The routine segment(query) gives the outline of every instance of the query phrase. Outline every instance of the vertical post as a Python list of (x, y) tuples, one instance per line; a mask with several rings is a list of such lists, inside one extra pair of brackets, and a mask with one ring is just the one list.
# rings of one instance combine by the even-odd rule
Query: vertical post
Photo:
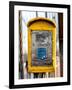
[(53, 16), (53, 19), (56, 23), (56, 64), (55, 77), (60, 77), (60, 52), (59, 48), (60, 44), (59, 39), (59, 22), (58, 24), (59, 20), (58, 17), (58, 13), (53, 13), (52, 18)]
[(23, 64), (23, 53), (22, 48), (23, 50), (22, 43), (22, 18), (21, 11), (19, 11), (19, 51), (20, 51), (19, 55), (20, 57), (19, 66), (20, 78), (23, 79), (24, 77)]
[(63, 74), (63, 14), (61, 13), (58, 14), (59, 22), (59, 37), (60, 47), (59, 45), (60, 49), (60, 75), (62, 78)]
[(45, 12), (45, 16), (47, 19), (47, 12)]
[(36, 10), (36, 17), (38, 17), (38, 12)]

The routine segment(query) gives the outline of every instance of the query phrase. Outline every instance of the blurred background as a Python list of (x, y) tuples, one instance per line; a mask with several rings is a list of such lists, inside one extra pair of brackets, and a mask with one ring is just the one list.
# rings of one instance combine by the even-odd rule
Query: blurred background
[[(63, 14), (61, 13), (52, 12), (32, 11), (19, 11), (19, 79), (23, 79), (36, 78), (48, 78), (52, 77), (50, 78), (55, 77), (63, 77)], [(50, 19), (56, 23), (56, 71), (54, 72), (47, 73), (49, 72), (43, 73), (28, 73), (28, 57), (27, 59), (28, 55), (28, 30), (27, 25), (28, 21), (32, 19), (32, 18), (36, 18), (37, 17), (41, 17), (48, 18)], [(34, 50), (34, 48), (31, 49), (33, 49), (32, 52), (32, 57), (35, 57)], [(33, 32), (32, 36), (34, 39), (35, 34), (34, 33), (36, 32)], [(35, 47), (35, 43), (32, 43), (32, 46)], [(50, 48), (51, 46), (51, 41), (50, 43)], [(33, 42), (35, 41), (33, 38)], [(51, 56), (50, 59), (52, 58)], [(51, 53), (50, 51), (49, 53)], [(39, 35), (39, 32), (38, 33)], [(46, 37), (46, 34), (45, 35)], [(46, 41), (46, 38), (45, 39)]]

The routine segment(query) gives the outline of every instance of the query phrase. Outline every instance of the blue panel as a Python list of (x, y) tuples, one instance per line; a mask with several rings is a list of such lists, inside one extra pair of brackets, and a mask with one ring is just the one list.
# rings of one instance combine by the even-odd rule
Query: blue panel
[(38, 48), (37, 51), (37, 58), (40, 60), (46, 60), (46, 48)]

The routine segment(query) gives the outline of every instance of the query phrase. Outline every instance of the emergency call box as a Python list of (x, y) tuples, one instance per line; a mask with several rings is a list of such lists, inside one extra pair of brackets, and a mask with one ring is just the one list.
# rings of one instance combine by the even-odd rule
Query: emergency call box
[(41, 73), (44, 72), (54, 72), (56, 67), (56, 26), (54, 22), (49, 19), (45, 18), (33, 18), (35, 19), (30, 20), (27, 25), (28, 27), (28, 72), (40, 73), (41, 71)]

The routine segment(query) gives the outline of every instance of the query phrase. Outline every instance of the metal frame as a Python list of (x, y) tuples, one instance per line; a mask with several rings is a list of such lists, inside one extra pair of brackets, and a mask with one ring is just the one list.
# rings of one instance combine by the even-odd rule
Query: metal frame
[[(29, 29), (28, 29), (28, 72), (35, 72), (35, 73), (38, 73), (39, 72), (39, 73), (42, 73), (42, 72), (55, 72), (55, 69), (56, 69), (56, 27), (50, 24), (50, 23), (53, 23), (55, 25), (55, 23), (49, 19), (45, 19), (45, 18), (36, 18), (31, 20), (30, 22), (28, 23), (28, 27)], [(50, 65), (50, 66), (33, 66), (31, 64), (32, 61), (31, 61), (32, 59), (31, 59), (31, 54), (32, 52), (31, 51), (32, 51), (32, 40), (31, 40), (32, 38), (31, 38), (32, 37), (32, 34), (31, 34), (32, 31), (51, 31), (52, 32), (52, 60), (53, 60), (53, 65)], [(40, 23), (39, 23), (39, 19), (41, 19), (41, 20), (46, 20), (46, 21), (40, 21)], [(38, 24), (37, 21), (36, 21), (36, 24), (35, 24), (35, 20), (38, 20)], [(29, 25), (30, 23), (32, 23), (32, 25)], [(32, 22), (34, 22), (34, 26)], [(40, 26), (42, 26), (40, 27)], [(46, 23), (45, 23), (46, 22)], [(48, 25), (47, 25), (48, 24)], [(50, 24), (50, 25), (49, 24)]]

